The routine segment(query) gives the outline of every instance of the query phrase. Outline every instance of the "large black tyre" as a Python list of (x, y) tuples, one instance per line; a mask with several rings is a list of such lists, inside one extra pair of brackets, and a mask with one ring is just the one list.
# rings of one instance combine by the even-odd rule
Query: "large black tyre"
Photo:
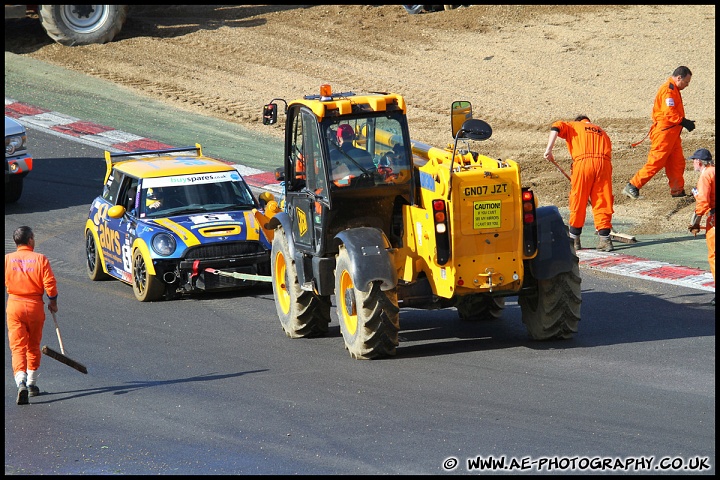
[(398, 343), (399, 321), (399, 310), (396, 289), (383, 292), (380, 288), (380, 282), (373, 282), (369, 292), (364, 292), (356, 288), (352, 280), (350, 258), (344, 247), (340, 247), (340, 251), (337, 257), (335, 276), (336, 311), (346, 348), (353, 359), (372, 359), (386, 357), (395, 355)]
[[(550, 279), (542, 280), (528, 279), (537, 282), (537, 292), (530, 295), (521, 295), (518, 300), (522, 314), (522, 320), (532, 338), (538, 340), (569, 339), (577, 332), (578, 323), (580, 319), (581, 301), (581, 280), (578, 259), (575, 256), (572, 271), (561, 273)], [(531, 275), (528, 268), (526, 274)]]
[(309, 291), (302, 290), (299, 282), (295, 263), (290, 254), (288, 242), (284, 231), (281, 227), (275, 230), (272, 246), (271, 263), (271, 269), (272, 284), (276, 308), (282, 327), (287, 336), (291, 338), (307, 338), (323, 336), (328, 332), (331, 304), (329, 296), (321, 296)]
[(145, 259), (141, 251), (138, 248), (133, 254), (132, 268), (133, 272), (133, 291), (137, 300), (141, 302), (147, 302), (159, 300), (163, 295), (165, 291), (165, 284), (157, 277), (148, 273)]
[(90, 230), (86, 230), (85, 238), (86, 256), (86, 270), (89, 278), (93, 281), (105, 280), (110, 278), (108, 274), (104, 272), (97, 244), (96, 244), (94, 236)]
[(39, 9), (40, 21), (48, 36), (58, 43), (68, 46), (110, 43), (122, 29), (127, 17), (129, 5), (41, 5)]
[(23, 189), (23, 177), (17, 178), (12, 178), (5, 183), (5, 203), (13, 203), (18, 201), (21, 196)]
[(424, 12), (425, 10), (425, 6), (423, 5), (403, 5), (404, 8), (408, 14), (419, 14)]
[(456, 298), (456, 306), (458, 313), (460, 319), (464, 321), (477, 321), (494, 320), (500, 318), (505, 307), (505, 297), (493, 297), (481, 294), (467, 295)]

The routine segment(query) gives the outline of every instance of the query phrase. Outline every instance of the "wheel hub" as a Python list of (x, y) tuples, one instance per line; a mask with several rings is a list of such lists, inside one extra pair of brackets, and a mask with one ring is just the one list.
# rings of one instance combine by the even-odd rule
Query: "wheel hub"
[(346, 289), (343, 294), (344, 298), (344, 302), (345, 310), (347, 316), (352, 316), (356, 315), (355, 300), (354, 294), (352, 289)]
[(78, 19), (79, 18), (89, 18), (94, 11), (94, 5), (72, 5), (72, 13), (76, 15)]

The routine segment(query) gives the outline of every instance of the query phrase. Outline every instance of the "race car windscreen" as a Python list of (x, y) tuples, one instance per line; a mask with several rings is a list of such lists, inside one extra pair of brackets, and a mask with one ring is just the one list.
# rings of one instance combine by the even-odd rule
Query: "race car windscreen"
[(143, 218), (153, 218), (195, 213), (220, 212), (251, 209), (257, 206), (252, 194), (237, 172), (219, 172), (213, 173), (144, 179), (141, 188), (139, 216)]

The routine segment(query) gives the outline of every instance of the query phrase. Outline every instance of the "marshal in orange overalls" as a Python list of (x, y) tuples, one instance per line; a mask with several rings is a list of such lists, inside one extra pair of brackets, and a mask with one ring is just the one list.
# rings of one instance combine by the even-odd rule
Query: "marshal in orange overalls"
[(652, 118), (653, 124), (650, 131), (651, 146), (646, 163), (629, 181), (639, 190), (664, 167), (671, 195), (678, 196), (684, 193), (684, 184), (685, 157), (683, 153), (681, 138), (682, 124), (685, 114), (681, 93), (683, 86), (679, 87), (675, 77), (670, 77), (659, 89), (655, 97), (652, 112)]
[(695, 214), (700, 217), (707, 215), (705, 227), (706, 231), (706, 241), (708, 249), (708, 260), (713, 279), (715, 279), (715, 224), (716, 220), (715, 211), (715, 165), (708, 165), (703, 168), (694, 193), (696, 202), (695, 207)]
[(28, 371), (37, 371), (40, 365), (41, 355), (40, 347), (45, 317), (43, 297), (44, 292), (52, 302), (58, 294), (55, 278), (48, 259), (43, 255), (33, 251), (34, 238), (29, 245), (18, 245), (16, 252), (5, 255), (5, 284), (8, 295), (6, 310), (6, 318), (10, 348), (12, 353), (12, 367), (17, 382), (20, 375), (24, 381)]
[(613, 212), (612, 167), (611, 158), (612, 146), (610, 138), (602, 128), (592, 123), (587, 119), (571, 122), (557, 121), (552, 124), (551, 131), (558, 131), (557, 136), (567, 142), (568, 149), (573, 161), (571, 172), (571, 191), (569, 197), (569, 219), (568, 223), (574, 232), (580, 232), (585, 222), (588, 197), (591, 202), (595, 228), (604, 237), (610, 234), (612, 227), (611, 221)]

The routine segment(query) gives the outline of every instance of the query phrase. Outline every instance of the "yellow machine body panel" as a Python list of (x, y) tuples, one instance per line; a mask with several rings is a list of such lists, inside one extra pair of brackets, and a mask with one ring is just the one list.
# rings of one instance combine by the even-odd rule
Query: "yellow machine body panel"
[(358, 95), (351, 95), (344, 97), (340, 94), (336, 97), (324, 100), (321, 95), (310, 96), (300, 99), (293, 100), (290, 104), (301, 104), (311, 109), (320, 123), (331, 111), (336, 116), (350, 115), (353, 111), (353, 106), (358, 107), (366, 106), (367, 110), (376, 112), (385, 111), (392, 107), (394, 109), (399, 109), (406, 114), (407, 108), (404, 98), (398, 94), (386, 93), (376, 93), (378, 94)]
[[(429, 278), (434, 294), (444, 298), (472, 293), (515, 292), (521, 288), (524, 275), (523, 261), (531, 257), (522, 256), (522, 210), (519, 165), (511, 160), (499, 161), (485, 156), (469, 154), (457, 155), (453, 167), (452, 183), (450, 179), (450, 150), (436, 149), (416, 142), (413, 146), (416, 172), (420, 179), (420, 198), (417, 206), (405, 206), (403, 210), (405, 241), (395, 258), (400, 279), (409, 282), (417, 280), (419, 274), (423, 273)], [(438, 263), (435, 223), (432, 214), (434, 200), (444, 200), (447, 206), (450, 253), (449, 261), (442, 264)], [(405, 260), (405, 256), (411, 257), (412, 261)], [(449, 188), (453, 191), (448, 195)]]

